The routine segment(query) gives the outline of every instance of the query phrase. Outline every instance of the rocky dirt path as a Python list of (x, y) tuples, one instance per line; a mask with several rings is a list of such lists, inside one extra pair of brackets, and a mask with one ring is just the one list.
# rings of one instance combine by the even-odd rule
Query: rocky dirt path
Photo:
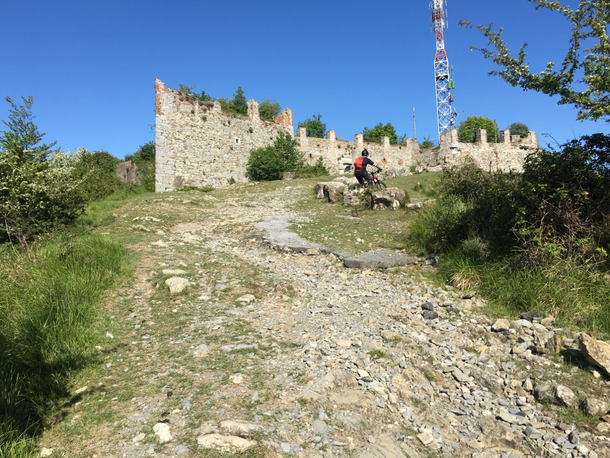
[[(255, 225), (270, 217), (289, 218), (296, 222), (308, 216), (292, 213), (294, 203), (312, 191), (299, 185), (271, 190), (263, 196), (247, 191), (220, 199), (209, 195), (172, 193), (121, 210), (115, 230), (135, 232), (133, 249), (141, 255), (134, 285), (119, 292), (110, 302), (105, 346), (100, 348), (106, 364), (84, 373), (61, 420), (42, 439), (46, 454), (57, 456), (110, 457), (290, 456), (301, 457), (427, 457), (610, 456), (607, 423), (583, 426), (553, 404), (577, 402), (556, 386), (563, 378), (591, 391), (592, 402), (606, 393), (609, 383), (584, 364), (568, 366), (550, 356), (532, 354), (532, 347), (574, 342), (548, 319), (495, 324), (476, 310), (481, 302), (445, 287), (434, 287), (421, 276), (422, 265), (382, 270), (348, 269), (336, 255), (322, 253), (313, 245), (299, 253), (271, 248)], [(534, 396), (536, 384), (538, 397), (546, 395), (548, 403), (539, 404)]]

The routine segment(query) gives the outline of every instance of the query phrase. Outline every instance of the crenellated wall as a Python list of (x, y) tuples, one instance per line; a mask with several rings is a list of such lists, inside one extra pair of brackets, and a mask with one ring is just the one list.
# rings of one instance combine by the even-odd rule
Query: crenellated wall
[(185, 186), (205, 187), (209, 186), (218, 188), (227, 185), (230, 181), (243, 182), (247, 181), (245, 174), (247, 161), (251, 150), (271, 143), (281, 131), (292, 134), (292, 110), (286, 109), (276, 118), (276, 122), (267, 122), (259, 118), (258, 102), (251, 99), (248, 103), (248, 116), (243, 116), (222, 112), (220, 103), (186, 100), (177, 92), (166, 87), (159, 79), (155, 80), (156, 97), (156, 192), (170, 191)]
[[(245, 172), (250, 153), (253, 149), (265, 147), (272, 143), (281, 131), (294, 135), (292, 110), (286, 109), (271, 122), (261, 120), (259, 114), (259, 103), (253, 100), (248, 101), (248, 115), (244, 116), (223, 112), (219, 102), (202, 102), (185, 98), (155, 79), (156, 99), (156, 192), (170, 191), (187, 186), (220, 188), (232, 182), (247, 182)], [(391, 145), (388, 137), (382, 137), (381, 143), (364, 143), (362, 133), (356, 134), (353, 141), (337, 139), (335, 131), (328, 131), (325, 139), (307, 137), (305, 128), (298, 128), (296, 138), (308, 163), (313, 165), (321, 157), (326, 168), (334, 175), (345, 173), (364, 148), (369, 151), (371, 159), (384, 169), (384, 174), (388, 177), (406, 175), (427, 170), (440, 170), (446, 167), (460, 166), (468, 156), (481, 168), (495, 170), (521, 170), (524, 158), (531, 149), (537, 147), (537, 137), (533, 132), (525, 139), (510, 135), (509, 131), (500, 132), (501, 143), (488, 144), (485, 130), (477, 132), (477, 142), (472, 144), (458, 143), (457, 130), (448, 131), (442, 135), (440, 147), (429, 150), (421, 150), (416, 139), (406, 139), (402, 145)]]
[(460, 167), (468, 157), (477, 165), (484, 170), (495, 171), (512, 171), (522, 172), (523, 164), (526, 156), (539, 146), (536, 133), (530, 131), (527, 137), (521, 138), (517, 135), (511, 136), (509, 130), (499, 131), (499, 143), (488, 143), (486, 130), (480, 128), (476, 133), (476, 143), (460, 143), (458, 139), (458, 132), (455, 128), (444, 133), (441, 137), (440, 151), (442, 152), (439, 156), (443, 168)]

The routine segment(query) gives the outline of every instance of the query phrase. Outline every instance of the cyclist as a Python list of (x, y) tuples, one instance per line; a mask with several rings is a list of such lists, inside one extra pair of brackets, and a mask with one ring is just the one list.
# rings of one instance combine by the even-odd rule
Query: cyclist
[(371, 181), (372, 179), (366, 168), (368, 164), (377, 168), (381, 173), (382, 169), (368, 157), (369, 153), (367, 149), (364, 149), (361, 156), (356, 159), (353, 164), (355, 169), (354, 174), (360, 185), (364, 187), (365, 183)]

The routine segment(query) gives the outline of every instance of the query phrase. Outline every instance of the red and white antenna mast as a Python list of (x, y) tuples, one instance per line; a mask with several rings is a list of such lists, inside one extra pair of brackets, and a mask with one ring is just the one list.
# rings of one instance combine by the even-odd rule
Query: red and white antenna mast
[(456, 115), (452, 105), (454, 98), (450, 90), (455, 88), (455, 82), (451, 80), (449, 63), (444, 44), (444, 30), (447, 26), (446, 0), (434, 0), (431, 4), (433, 28), (436, 38), (436, 51), (434, 63), (437, 113), (439, 144), (441, 134), (447, 130), (454, 127)]

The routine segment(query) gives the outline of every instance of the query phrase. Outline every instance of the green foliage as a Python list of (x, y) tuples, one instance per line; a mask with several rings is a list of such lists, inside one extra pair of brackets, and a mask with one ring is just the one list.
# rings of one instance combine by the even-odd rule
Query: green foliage
[(244, 96), (244, 92), (241, 86), (239, 86), (236, 92), (233, 97), (230, 101), (231, 111), (237, 114), (246, 115), (248, 114), (248, 110), (246, 97)]
[(458, 137), (460, 142), (465, 143), (474, 143), (476, 140), (476, 131), (479, 129), (485, 129), (487, 133), (487, 141), (491, 143), (497, 143), (497, 138), (496, 133), (497, 127), (494, 121), (486, 117), (480, 116), (469, 116), (467, 119), (461, 122), (458, 128)]
[(78, 149), (74, 154), (69, 151), (65, 152), (58, 150), (50, 154), (48, 158), (50, 167), (59, 173), (65, 175), (69, 175), (79, 160), (82, 153), (82, 149)]
[(87, 235), (76, 241), (61, 236), (35, 247), (29, 256), (5, 248), (0, 257), (0, 313), (3, 318), (0, 322), (0, 418), (0, 455), (7, 450), (21, 450), (16, 456), (25, 456), (30, 445), (27, 438), (35, 437), (44, 425), (54, 407), (66, 403), (69, 399), (68, 381), (70, 373), (96, 360), (98, 353), (94, 347), (96, 338), (92, 328), (98, 318), (99, 302), (106, 289), (116, 282), (123, 268), (124, 249), (117, 243), (110, 243), (99, 236)]
[(298, 125), (299, 128), (307, 128), (307, 137), (325, 138), (326, 134), (326, 124), (321, 122), (321, 114), (311, 116), (307, 118), (304, 122), (299, 122)]
[(104, 151), (88, 151), (83, 149), (80, 159), (75, 165), (70, 175), (76, 180), (81, 183), (80, 190), (85, 199), (89, 201), (97, 200), (107, 196), (114, 192), (121, 184), (116, 172), (117, 166), (121, 161), (108, 153)]
[(126, 161), (130, 160), (136, 164), (139, 173), (142, 186), (147, 190), (145, 191), (154, 192), (155, 190), (155, 169), (156, 147), (154, 141), (150, 141), (141, 146), (134, 154), (124, 156)]
[(610, 245), (610, 135), (594, 134), (565, 144), (559, 153), (553, 153), (540, 150), (527, 158), (524, 168), (523, 202), (518, 209), (517, 233), (523, 245), (528, 247), (532, 257), (545, 253), (558, 255), (562, 257), (604, 260)]
[(321, 176), (328, 176), (329, 172), (324, 165), (322, 157), (319, 157), (314, 165), (308, 165), (297, 169), (295, 177), (300, 178), (309, 178)]
[(275, 116), (279, 115), (281, 111), (281, 105), (274, 100), (266, 99), (259, 105), (259, 114), (261, 119), (266, 121), (273, 122)]
[(527, 157), (522, 175), (507, 173), (488, 173), (469, 164), (459, 170), (445, 172), (438, 187), (440, 196), (435, 203), (424, 206), (410, 227), (409, 243), (421, 251), (442, 252), (441, 272), (457, 286), (466, 289), (477, 287), (490, 298), (515, 312), (534, 308), (541, 308), (569, 320), (577, 316), (593, 317), (598, 328), (610, 332), (610, 311), (607, 307), (610, 290), (607, 279), (610, 242), (610, 135), (595, 134), (564, 144), (558, 153), (538, 150)]
[(381, 143), (381, 136), (387, 136), (390, 140), (390, 144), (398, 144), (398, 137), (395, 129), (392, 124), (388, 123), (384, 126), (381, 122), (370, 129), (367, 127), (365, 127), (362, 132), (364, 141), (367, 142)]
[(0, 154), (0, 243), (17, 241), (25, 252), (28, 243), (37, 236), (50, 231), (58, 226), (72, 222), (84, 211), (85, 202), (80, 192), (80, 182), (73, 180), (66, 174), (51, 167), (49, 162), (45, 160), (50, 145), (38, 145), (43, 136), (32, 122), (33, 117), (30, 111), (32, 101), (31, 97), (24, 100), (25, 106), (17, 107), (8, 99), (13, 108), (10, 113), (8, 122), (4, 122), (11, 130), (3, 132), (0, 140), (3, 150)]
[(51, 149), (56, 143), (49, 144), (40, 144), (42, 138), (45, 134), (39, 132), (37, 127), (33, 122), (34, 116), (32, 115), (31, 108), (33, 104), (33, 99), (31, 95), (28, 98), (22, 97), (24, 105), (17, 106), (10, 97), (6, 97), (6, 101), (12, 106), (10, 107), (8, 121), (3, 120), (3, 123), (8, 127), (8, 131), (2, 131), (2, 136), (0, 136), (0, 149), (5, 152), (9, 152), (18, 158), (19, 162), (33, 160), (42, 161), (46, 160), (47, 156)]
[(514, 123), (513, 123), (507, 127), (507, 130), (509, 130), (511, 135), (518, 135), (522, 138), (524, 138), (528, 136), (530, 130), (529, 130), (528, 126), (522, 123), (518, 122)]
[(424, 137), (424, 139), (419, 145), (421, 149), (430, 149), (436, 147), (436, 145), (434, 141), (432, 140), (430, 136), (426, 137)]
[(150, 141), (140, 146), (135, 153), (125, 156), (125, 160), (128, 161), (130, 160), (136, 163), (136, 164), (148, 162), (155, 162), (156, 149), (154, 141)]
[[(551, 62), (547, 64), (545, 70), (539, 73), (531, 73), (529, 64), (525, 62), (527, 45), (522, 46), (516, 58), (512, 56), (502, 38), (502, 29), (498, 32), (492, 30), (492, 26), (475, 26), (488, 40), (488, 45), (492, 49), (480, 48), (484, 58), (493, 60), (501, 69), (490, 73), (515, 86), (544, 93), (551, 96), (560, 95), (559, 104), (569, 104), (578, 109), (577, 119), (605, 120), (610, 121), (610, 74), (607, 70), (610, 66), (610, 40), (606, 26), (610, 21), (610, 0), (580, 0), (576, 10), (563, 5), (558, 1), (540, 0), (529, 0), (537, 9), (542, 8), (560, 12), (571, 24), (572, 32), (567, 52), (559, 71), (555, 71), (555, 63)], [(460, 25), (471, 28), (472, 24), (467, 21), (460, 21)], [(581, 52), (581, 46), (585, 43), (594, 45)]]
[(303, 167), (304, 161), (302, 154), (296, 149), (297, 143), (296, 139), (293, 139), (289, 133), (280, 132), (273, 144), (263, 148), (259, 148), (252, 151), (246, 167), (247, 168), (246, 175), (250, 180), (259, 181), (263, 181), (278, 180), (282, 178), (284, 172), (294, 172)]

